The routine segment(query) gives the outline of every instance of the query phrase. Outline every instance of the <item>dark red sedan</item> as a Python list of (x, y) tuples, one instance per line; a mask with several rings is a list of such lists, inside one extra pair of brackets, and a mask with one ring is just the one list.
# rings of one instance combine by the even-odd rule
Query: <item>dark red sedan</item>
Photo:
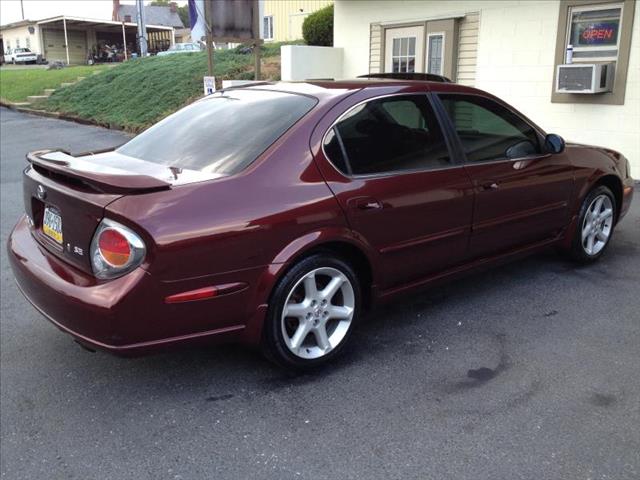
[(341, 353), (363, 311), (398, 294), (484, 266), (517, 257), (552, 245), (561, 247), (582, 263), (594, 261), (604, 253), (615, 227), (630, 207), (634, 187), (627, 160), (619, 153), (603, 148), (566, 144), (558, 135), (548, 134), (520, 113), (486, 92), (445, 82), (371, 80), (265, 84), (220, 91), (175, 113), (115, 150), (72, 155), (61, 150), (30, 152), (24, 175), (25, 214), (18, 222), (8, 241), (10, 260), (20, 289), (40, 312), (83, 345), (122, 354), (143, 352), (166, 346), (225, 340), (260, 345), (270, 357), (284, 365), (300, 368), (318, 365)]

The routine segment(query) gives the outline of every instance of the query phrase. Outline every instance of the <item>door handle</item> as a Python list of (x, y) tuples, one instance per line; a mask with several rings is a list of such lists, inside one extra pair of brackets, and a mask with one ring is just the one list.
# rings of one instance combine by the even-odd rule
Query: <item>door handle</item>
[(481, 185), (482, 190), (486, 191), (497, 190), (499, 187), (498, 183), (494, 181), (489, 181), (482, 184)]
[(364, 200), (360, 202), (357, 203), (357, 208), (361, 210), (373, 210), (380, 209), (382, 208), (382, 204), (376, 200), (372, 199), (368, 199), (370, 200)]
[(369, 197), (362, 197), (353, 199), (348, 202), (352, 208), (359, 210), (365, 210), (363, 211), (372, 210), (378, 210), (383, 208), (383, 205), (377, 200), (373, 198)]

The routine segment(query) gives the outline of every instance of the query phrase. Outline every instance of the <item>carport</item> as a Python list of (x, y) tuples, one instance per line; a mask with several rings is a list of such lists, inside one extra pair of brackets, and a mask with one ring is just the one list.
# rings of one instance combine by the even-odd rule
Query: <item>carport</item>
[[(120, 45), (124, 50), (126, 59), (133, 51), (137, 51), (137, 24), (132, 22), (109, 21), (65, 16), (58, 16), (37, 22), (40, 32), (41, 50), (44, 58), (50, 61), (59, 61), (69, 64), (81, 64), (86, 63), (89, 52), (102, 42)], [(147, 25), (149, 52), (154, 53), (165, 50), (174, 43), (174, 28), (169, 26)]]

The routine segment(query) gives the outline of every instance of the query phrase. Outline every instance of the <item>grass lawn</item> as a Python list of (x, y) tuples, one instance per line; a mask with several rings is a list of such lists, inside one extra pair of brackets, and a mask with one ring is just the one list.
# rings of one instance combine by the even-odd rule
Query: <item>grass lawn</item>
[(6, 68), (0, 69), (0, 98), (7, 101), (14, 102), (19, 102), (26, 101), (27, 96), (36, 95), (41, 95), (45, 89), (56, 88), (62, 83), (75, 81), (77, 77), (90, 75), (95, 71), (101, 71), (108, 67), (101, 65), (94, 66), (74, 66), (65, 68), (58, 70), (49, 70), (37, 68), (14, 69)]
[[(58, 90), (48, 100), (37, 103), (37, 108), (74, 115), (103, 124), (116, 126), (135, 132), (142, 130), (203, 94), (203, 76), (207, 74), (207, 52), (198, 52), (131, 60), (93, 76), (73, 86)], [(253, 79), (253, 54), (241, 54), (238, 49), (214, 51), (214, 74), (217, 79)], [(266, 77), (279, 78), (279, 64), (280, 44), (263, 45), (263, 63)]]

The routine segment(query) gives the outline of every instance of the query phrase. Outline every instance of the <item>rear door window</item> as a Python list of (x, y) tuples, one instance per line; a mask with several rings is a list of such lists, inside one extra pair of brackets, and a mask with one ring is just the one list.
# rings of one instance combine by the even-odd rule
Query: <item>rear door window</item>
[(325, 152), (336, 168), (349, 175), (363, 175), (442, 168), (450, 166), (451, 162), (442, 131), (426, 96), (427, 95), (398, 95), (369, 101), (359, 105), (348, 111), (328, 133), (325, 138)]
[(466, 155), (468, 161), (472, 163), (505, 159), (520, 158), (541, 153), (538, 136), (534, 128), (517, 115), (498, 103), (487, 98), (473, 95), (452, 95), (440, 94), (439, 97), (450, 119), (454, 126)]

